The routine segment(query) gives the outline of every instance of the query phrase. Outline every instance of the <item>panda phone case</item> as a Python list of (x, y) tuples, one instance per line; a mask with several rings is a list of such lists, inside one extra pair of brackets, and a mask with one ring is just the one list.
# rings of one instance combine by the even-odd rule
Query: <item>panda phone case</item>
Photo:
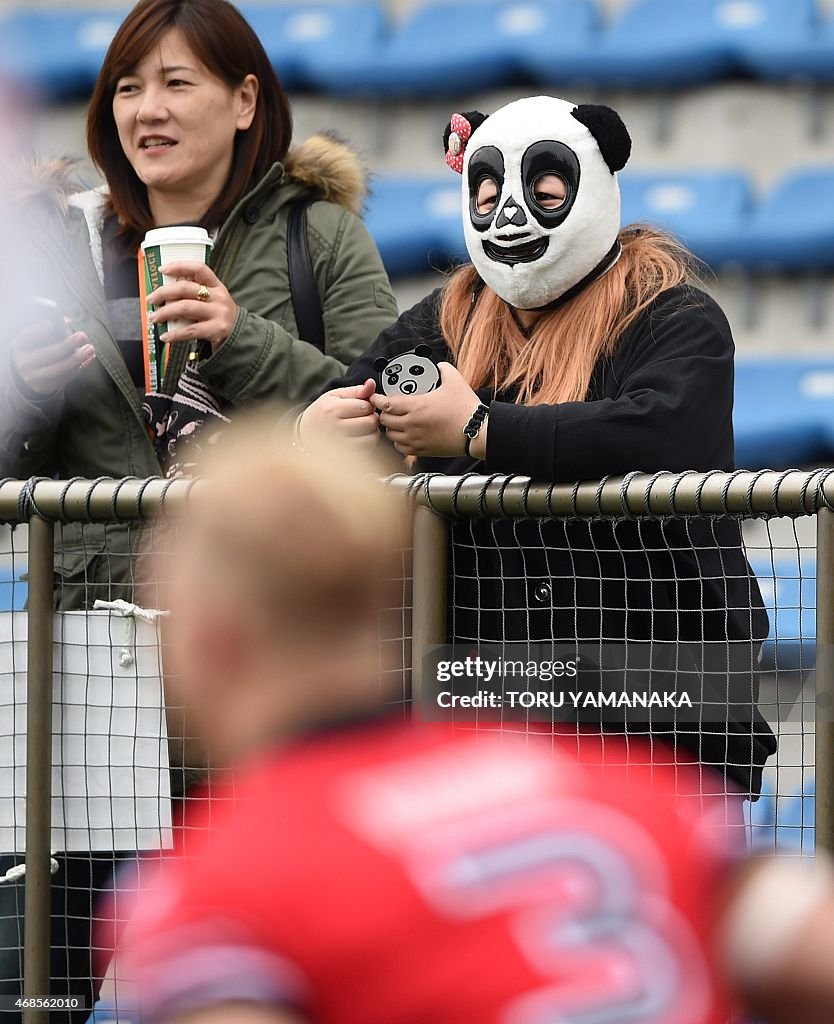
[(381, 393), (387, 396), (407, 396), (427, 394), (436, 389), (440, 384), (440, 374), (437, 366), (432, 357), (432, 350), (427, 345), (420, 345), (410, 352), (403, 353), (390, 359), (381, 357), (375, 361), (374, 368), (379, 375), (379, 388)]

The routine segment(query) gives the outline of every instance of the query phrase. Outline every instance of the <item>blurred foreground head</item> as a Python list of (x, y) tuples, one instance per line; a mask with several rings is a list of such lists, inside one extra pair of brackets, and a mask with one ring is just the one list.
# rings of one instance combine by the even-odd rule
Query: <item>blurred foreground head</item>
[(380, 703), (379, 614), (385, 604), (398, 543), (402, 503), (381, 482), (382, 473), (376, 462), (347, 450), (315, 454), (300, 453), (270, 422), (251, 422), (231, 428), (204, 465), (185, 517), (177, 526), (174, 562), (166, 567), (163, 596), (172, 612), (166, 659), (166, 697), (185, 709), (189, 735), (196, 732), (201, 750), (215, 764), (236, 760), (322, 721), (357, 713)]

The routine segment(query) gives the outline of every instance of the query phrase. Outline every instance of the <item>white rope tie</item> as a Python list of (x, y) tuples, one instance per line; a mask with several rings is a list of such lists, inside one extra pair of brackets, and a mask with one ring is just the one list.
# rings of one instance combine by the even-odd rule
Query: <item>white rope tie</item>
[(170, 612), (153, 609), (147, 609), (123, 600), (117, 600), (111, 602), (96, 600), (94, 604), (94, 610), (100, 610), (109, 611), (124, 618), (125, 622), (124, 640), (119, 653), (119, 664), (121, 668), (128, 668), (135, 664), (136, 657), (136, 620), (139, 619), (151, 625), (155, 624), (159, 618), (167, 616)]
[[(4, 875), (0, 876), (0, 885), (14, 884), (25, 878), (26, 870), (26, 864), (19, 864), (10, 868)], [(55, 857), (51, 855), (50, 860), (50, 874), (55, 875), (59, 869), (59, 864)]]

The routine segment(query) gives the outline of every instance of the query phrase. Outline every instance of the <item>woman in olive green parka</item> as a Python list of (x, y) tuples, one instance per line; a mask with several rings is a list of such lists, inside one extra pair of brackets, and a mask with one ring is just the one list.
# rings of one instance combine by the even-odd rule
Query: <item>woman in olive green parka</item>
[[(225, 0), (140, 0), (117, 32), (105, 58), (88, 116), (88, 148), (106, 183), (101, 189), (83, 192), (73, 188), (67, 163), (34, 166), (1, 184), (25, 229), (7, 250), (26, 283), (0, 329), (0, 477), (153, 477), (170, 471), (146, 394), (136, 252), (148, 228), (197, 223), (214, 237), (210, 268), (182, 265), (153, 303), (194, 324), (191, 336), (172, 333), (158, 399), (183, 397), (181, 411), (196, 388), (216, 407), (216, 424), (250, 406), (312, 399), (397, 318), (395, 301), (375, 246), (358, 216), (366, 188), (356, 156), (333, 138), (317, 136), (292, 152), (290, 107), (263, 48), (239, 12)], [(51, 995), (77, 995), (88, 1008), (98, 993), (91, 927), (94, 895), (107, 890), (115, 857), (102, 853), (59, 854), (59, 871), (52, 883)], [(140, 530), (126, 525), (68, 524), (56, 533), (55, 606), (62, 609), (91, 608), (96, 600), (132, 599)], [(287, 232), (290, 210), (300, 199), (308, 199), (306, 237), (323, 320), (324, 351), (300, 335), (289, 285)], [(19, 995), (22, 960), (22, 888), (0, 886), (0, 995)], [(54, 1024), (80, 1024), (88, 1014), (52, 1011)], [(204, 358), (184, 369), (196, 340), (211, 345)], [(200, 428), (200, 417), (187, 423), (189, 442)], [(0, 856), (0, 875), (17, 859)]]
[[(119, 292), (118, 272), (136, 282), (134, 256), (146, 229), (168, 223), (199, 222), (214, 235), (209, 274), (211, 302), (181, 304), (199, 315), (218, 309), (227, 322), (196, 372), (223, 413), (263, 403), (301, 402), (317, 395), (397, 316), (396, 304), (378, 253), (359, 216), (365, 192), (364, 170), (348, 146), (322, 134), (289, 151), (291, 115), (286, 98), (254, 33), (226, 0), (144, 0), (129, 15), (111, 44), (92, 100), (88, 122), (89, 148), (107, 183), (100, 189), (74, 193), (66, 165), (52, 164), (29, 174), (25, 190), (15, 189), (26, 227), (26, 247), (35, 270), (32, 290), (55, 301), (74, 334), (60, 340), (48, 324), (18, 323), (0, 343), (0, 407), (6, 412), (0, 444), (0, 477), (145, 477), (164, 473), (151, 437), (128, 345), (139, 343), (139, 299)], [(89, 607), (96, 598), (130, 597), (134, 545), (123, 528), (84, 527), (62, 527), (56, 560), (56, 607)], [(323, 314), (325, 351), (300, 337), (289, 287), (287, 232), (289, 210), (302, 196), (314, 200), (307, 212), (307, 241)], [(161, 392), (173, 394), (185, 365), (189, 344), (173, 338)], [(181, 288), (197, 291), (200, 281), (189, 273)]]

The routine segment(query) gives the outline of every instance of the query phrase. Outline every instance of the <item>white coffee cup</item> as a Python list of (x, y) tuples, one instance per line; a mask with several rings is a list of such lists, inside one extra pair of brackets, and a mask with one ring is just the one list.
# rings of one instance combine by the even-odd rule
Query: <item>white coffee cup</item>
[[(194, 226), (174, 226), (151, 229), (147, 232), (141, 247), (144, 255), (146, 295), (164, 285), (172, 284), (178, 279), (161, 273), (160, 268), (170, 263), (182, 261), (198, 261), (206, 264), (209, 260), (213, 243), (207, 231), (203, 228)], [(159, 325), (160, 331), (172, 331), (188, 325), (190, 320), (169, 320), (165, 326)]]

